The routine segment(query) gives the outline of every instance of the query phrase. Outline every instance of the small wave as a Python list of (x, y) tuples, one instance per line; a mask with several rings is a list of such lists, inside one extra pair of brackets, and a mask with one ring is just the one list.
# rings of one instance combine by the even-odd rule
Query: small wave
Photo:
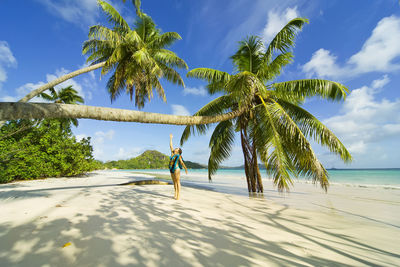
[(350, 187), (368, 188), (377, 188), (395, 190), (400, 190), (400, 185), (387, 185), (369, 184), (360, 184), (350, 183), (346, 183), (330, 182), (331, 185), (336, 185)]

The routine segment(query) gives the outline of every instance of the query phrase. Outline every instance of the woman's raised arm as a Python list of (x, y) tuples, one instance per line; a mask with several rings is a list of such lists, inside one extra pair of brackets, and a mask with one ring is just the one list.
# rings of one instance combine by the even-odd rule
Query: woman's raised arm
[(173, 153), (173, 149), (174, 151), (172, 140), (173, 136), (174, 135), (170, 134), (170, 147), (171, 153)]

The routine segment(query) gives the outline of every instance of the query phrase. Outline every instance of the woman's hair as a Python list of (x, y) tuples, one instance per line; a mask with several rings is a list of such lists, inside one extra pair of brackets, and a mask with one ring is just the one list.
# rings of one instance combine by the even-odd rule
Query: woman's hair
[(179, 153), (181, 156), (182, 152), (182, 149), (180, 148), (178, 148)]

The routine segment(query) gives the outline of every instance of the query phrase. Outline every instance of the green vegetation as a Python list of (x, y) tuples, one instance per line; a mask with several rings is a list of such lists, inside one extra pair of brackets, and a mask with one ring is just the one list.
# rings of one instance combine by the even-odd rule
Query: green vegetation
[[(93, 150), (90, 144), (90, 138), (84, 138), (78, 142), (71, 132), (71, 125), (78, 125), (77, 119), (55, 119), (53, 120), (26, 120), (10, 121), (0, 129), (0, 183), (9, 182), (15, 180), (25, 180), (48, 177), (73, 176), (97, 169), (102, 168), (102, 163), (93, 159)], [(50, 90), (51, 95), (43, 93), (40, 96), (45, 99), (57, 103), (74, 104), (83, 103), (83, 99), (77, 94), (79, 93), (70, 86), (65, 88), (61, 88), (58, 92), (52, 87)]]
[[(234, 143), (235, 132), (239, 132), (244, 156), (246, 177), (249, 192), (263, 192), (262, 181), (257, 158), (261, 158), (279, 191), (288, 190), (292, 184), (291, 175), (300, 175), (309, 177), (315, 182), (319, 182), (322, 188), (326, 190), (329, 185), (328, 174), (326, 170), (317, 158), (307, 138), (309, 138), (326, 147), (332, 152), (339, 155), (343, 161), (348, 162), (352, 159), (350, 154), (336, 136), (316, 118), (301, 107), (307, 97), (317, 96), (323, 99), (338, 101), (345, 99), (347, 88), (343, 85), (332, 81), (317, 79), (308, 79), (283, 82), (274, 82), (285, 66), (292, 62), (294, 56), (291, 52), (297, 33), (308, 20), (301, 18), (297, 18), (290, 21), (275, 37), (266, 48), (259, 37), (251, 36), (240, 42), (237, 52), (231, 57), (235, 73), (231, 74), (222, 71), (206, 68), (200, 68), (192, 70), (188, 73), (188, 77), (195, 77), (208, 82), (207, 89), (210, 94), (223, 94), (200, 109), (195, 115), (199, 116), (220, 114), (245, 108), (247, 110), (236, 118), (220, 122), (215, 128), (210, 140), (211, 151), (208, 163), (209, 180), (218, 169), (221, 162), (229, 157)], [(181, 138), (181, 145), (186, 141), (196, 128), (199, 134), (204, 134), (210, 125), (186, 126)]]
[(45, 120), (40, 122), (36, 121), (22, 120), (9, 122), (2, 127), (0, 131), (0, 183), (9, 182), (15, 180), (25, 180), (48, 177), (73, 176), (102, 167), (98, 161), (93, 160), (90, 138), (85, 138), (78, 142), (72, 133), (70, 128), (64, 128), (61, 121), (55, 120)]
[[(143, 153), (137, 157), (126, 160), (111, 161), (104, 163), (104, 167), (110, 169), (167, 169), (169, 161), (169, 156), (155, 150), (148, 150)], [(189, 161), (185, 161), (185, 165), (190, 169), (194, 169), (205, 168), (205, 166)]]
[(168, 167), (169, 157), (157, 151), (153, 150), (148, 150), (144, 152), (144, 153), (137, 157), (126, 160), (111, 161), (104, 164), (105, 167), (111, 169), (115, 168), (118, 169), (164, 169)]

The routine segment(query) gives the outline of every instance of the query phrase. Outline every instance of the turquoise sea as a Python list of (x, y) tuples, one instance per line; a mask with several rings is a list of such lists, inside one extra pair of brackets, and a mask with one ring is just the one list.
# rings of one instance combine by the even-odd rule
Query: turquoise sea
[[(331, 184), (342, 184), (358, 186), (385, 187), (396, 189), (400, 189), (400, 169), (334, 169), (328, 170)], [(229, 180), (230, 182), (235, 183), (235, 181), (242, 183), (242, 181), (245, 177), (244, 169), (238, 170), (223, 169), (218, 171), (214, 178), (214, 181), (218, 182), (218, 179), (221, 182)], [(207, 169), (189, 169), (189, 176), (183, 175), (182, 180), (189, 180), (199, 182), (208, 182), (208, 178)], [(129, 170), (135, 172), (152, 173), (169, 174), (169, 170), (153, 170), (145, 169), (143, 170)], [(261, 170), (262, 175), (264, 179), (269, 179), (265, 171)], [(307, 179), (299, 177), (297, 180), (304, 183)]]

